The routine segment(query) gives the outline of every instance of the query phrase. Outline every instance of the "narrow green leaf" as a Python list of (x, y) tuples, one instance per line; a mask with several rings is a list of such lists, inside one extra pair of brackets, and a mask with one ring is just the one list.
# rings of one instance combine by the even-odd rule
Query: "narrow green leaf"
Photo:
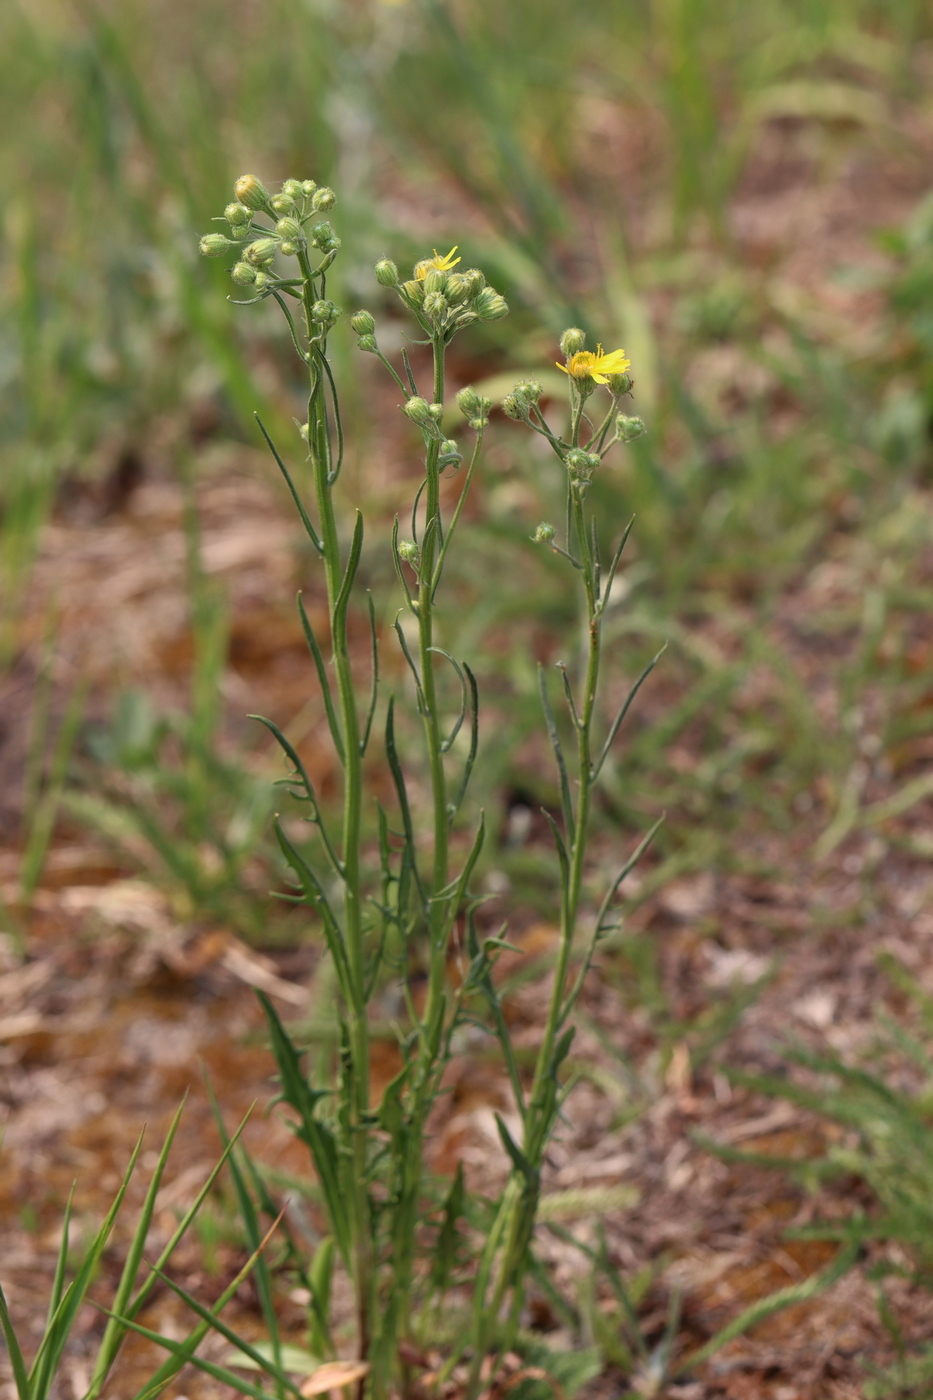
[(0, 1323), (6, 1343), (17, 1392), (18, 1400), (33, 1400), (24, 1357), (15, 1332), (2, 1288), (0, 1286)]
[(314, 547), (320, 555), (324, 553), (323, 545), (310, 519), (290, 474), (273, 441), (258, 414), (254, 414), (255, 418), (286, 483), (303, 525)]
[(313, 658), (330, 731), (334, 745), (341, 763), (345, 763), (345, 751), (342, 732), (333, 701), (332, 693), (324, 659), (311, 623), (304, 606), (302, 594), (299, 592), (297, 599), (301, 622), (306, 641)]
[(572, 844), (575, 838), (575, 821), (567, 768), (553, 710), (548, 695), (544, 668), (539, 664), (538, 669), (539, 691), (547, 730), (559, 772), (562, 812), (568, 841)]

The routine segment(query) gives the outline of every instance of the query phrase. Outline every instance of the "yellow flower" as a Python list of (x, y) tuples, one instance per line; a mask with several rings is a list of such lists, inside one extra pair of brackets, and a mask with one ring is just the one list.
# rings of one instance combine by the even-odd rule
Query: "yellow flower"
[(620, 349), (605, 354), (601, 345), (598, 344), (596, 352), (580, 351), (574, 354), (566, 366), (557, 362), (557, 367), (575, 379), (591, 378), (598, 384), (607, 385), (609, 375), (620, 374), (629, 368), (631, 363), (625, 356), (624, 350)]
[(415, 273), (418, 280), (424, 280), (428, 271), (433, 269), (441, 271), (448, 271), (462, 260), (453, 256), (459, 245), (455, 245), (447, 255), (442, 256), (434, 249), (434, 258), (426, 259), (418, 263), (415, 269)]

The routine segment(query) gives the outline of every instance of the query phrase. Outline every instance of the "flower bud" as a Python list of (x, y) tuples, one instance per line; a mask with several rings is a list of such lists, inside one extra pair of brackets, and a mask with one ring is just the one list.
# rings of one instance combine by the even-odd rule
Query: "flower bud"
[(600, 464), (599, 455), (586, 452), (578, 447), (568, 452), (565, 459), (571, 477), (579, 481), (589, 481), (593, 472)]
[(629, 416), (620, 413), (616, 420), (616, 430), (623, 443), (628, 443), (638, 438), (647, 431), (646, 426), (642, 418)]
[(408, 540), (402, 540), (398, 542), (397, 550), (399, 557), (404, 561), (413, 565), (417, 563), (420, 551), (414, 541)]
[(492, 321), (500, 319), (508, 314), (508, 305), (504, 298), (491, 287), (484, 287), (475, 298), (473, 305), (476, 314), (481, 321)]
[(375, 323), (374, 318), (371, 313), (365, 310), (360, 310), (351, 317), (350, 323), (351, 327), (356, 334), (362, 336), (362, 335), (371, 336), (375, 329)]
[(447, 274), (442, 270), (431, 267), (423, 279), (424, 290), (426, 295), (433, 293), (444, 293), (448, 280)]
[(425, 400), (418, 396), (413, 396), (406, 401), (402, 408), (403, 413), (413, 422), (423, 427), (433, 425), (434, 420), (431, 414), (431, 408)]
[(311, 202), (312, 209), (316, 212), (327, 212), (336, 204), (336, 196), (331, 188), (326, 187), (322, 187), (314, 191)]
[(325, 221), (314, 226), (311, 231), (311, 242), (324, 253), (333, 252), (341, 246), (341, 242), (330, 224)]
[(295, 209), (295, 203), (294, 199), (287, 195), (283, 192), (271, 198), (270, 203), (271, 208), (277, 215), (288, 215)]
[(296, 256), (299, 250), (299, 245), (295, 242), (291, 240), (283, 240), (279, 245), (279, 249), (282, 254), (286, 256)]
[(459, 464), (462, 460), (462, 455), (459, 450), (457, 443), (453, 440), (447, 439), (440, 442), (439, 455), (439, 465), (443, 466), (455, 464)]
[(610, 374), (608, 377), (608, 385), (611, 393), (616, 397), (621, 397), (631, 392), (634, 382), (632, 375), (628, 371), (618, 374)]
[(527, 404), (537, 404), (543, 393), (543, 387), (536, 381), (523, 381), (514, 387), (513, 393), (519, 397)]
[(377, 349), (377, 342), (374, 335), (361, 335), (358, 341), (358, 349), (365, 352), (375, 352)]
[(429, 414), (437, 423), (443, 418), (444, 412), (443, 404), (438, 403), (431, 403), (429, 406)]
[(307, 421), (297, 425), (298, 427), (299, 433), (304, 442), (309, 443), (310, 439), (310, 431), (309, 424)]
[(249, 209), (255, 211), (261, 210), (267, 206), (269, 201), (269, 193), (259, 179), (251, 174), (246, 174), (235, 181), (234, 192), (238, 201)]
[(586, 342), (586, 336), (584, 331), (578, 328), (568, 328), (562, 335), (560, 339), (560, 351), (568, 360), (574, 355), (584, 350)]
[(531, 538), (536, 543), (549, 543), (554, 539), (556, 532), (555, 526), (548, 522), (541, 522), (537, 527), (534, 534)]
[(256, 230), (250, 223), (232, 226), (230, 231), (232, 238), (240, 241), (244, 241), (254, 237)]
[(468, 419), (477, 415), (480, 410), (480, 397), (473, 386), (465, 386), (456, 395), (457, 404), (464, 417)]
[(402, 299), (409, 308), (415, 311), (420, 311), (424, 298), (423, 283), (414, 279), (400, 284), (399, 291)]
[(506, 416), (518, 421), (527, 420), (528, 416), (528, 406), (517, 394), (511, 393), (501, 401), (501, 407)]
[(466, 301), (469, 295), (469, 285), (466, 278), (459, 274), (453, 273), (446, 276), (446, 285), (443, 290), (449, 305), (459, 305)]
[(241, 261), (235, 264), (231, 271), (231, 276), (235, 283), (240, 286), (248, 286), (254, 284), (257, 276), (256, 269), (247, 262)]
[(391, 260), (384, 258), (378, 261), (374, 270), (377, 282), (383, 287), (398, 287), (399, 277), (397, 265)]
[(224, 212), (224, 216), (229, 224), (236, 226), (244, 225), (249, 223), (251, 216), (251, 211), (242, 204), (234, 201), (226, 206)]
[(316, 181), (308, 179), (300, 182), (302, 192), (307, 198), (313, 195), (317, 188)]
[(448, 309), (448, 304), (445, 297), (439, 292), (427, 292), (424, 297), (423, 308), (424, 313), (435, 323), (440, 323), (444, 318)]
[(282, 187), (281, 195), (291, 200), (293, 203), (299, 200), (305, 192), (301, 182), (291, 178), (284, 181)]
[(276, 233), (282, 238), (294, 242), (304, 241), (304, 233), (300, 222), (292, 217), (283, 217), (276, 223)]
[(223, 256), (233, 244), (226, 236), (216, 233), (210, 233), (200, 238), (199, 250), (202, 255), (210, 257)]
[(270, 279), (266, 272), (261, 270), (257, 272), (254, 283), (254, 286), (257, 292), (261, 292), (268, 286)]
[(341, 309), (330, 299), (316, 301), (312, 306), (310, 314), (312, 321), (330, 326), (334, 324), (341, 313)]
[(245, 251), (245, 259), (256, 266), (271, 262), (278, 248), (278, 240), (271, 237), (266, 237), (255, 241), (248, 246)]
[(473, 268), (466, 270), (461, 274), (468, 283), (468, 293), (470, 297), (475, 297), (486, 287), (486, 280), (484, 275), (481, 270)]

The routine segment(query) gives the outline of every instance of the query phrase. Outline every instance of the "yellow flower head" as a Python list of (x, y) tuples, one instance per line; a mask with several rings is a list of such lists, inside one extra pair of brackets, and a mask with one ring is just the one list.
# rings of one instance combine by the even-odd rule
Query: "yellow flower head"
[(420, 261), (415, 268), (415, 275), (418, 280), (424, 280), (429, 270), (448, 271), (460, 262), (461, 258), (453, 256), (459, 245), (455, 245), (447, 255), (442, 256), (434, 249), (434, 257)]
[(631, 362), (625, 355), (624, 350), (620, 349), (604, 354), (602, 346), (598, 344), (596, 352), (580, 351), (574, 354), (566, 366), (557, 362), (557, 367), (575, 379), (584, 379), (589, 378), (602, 385), (608, 384), (608, 375), (621, 374), (630, 367)]

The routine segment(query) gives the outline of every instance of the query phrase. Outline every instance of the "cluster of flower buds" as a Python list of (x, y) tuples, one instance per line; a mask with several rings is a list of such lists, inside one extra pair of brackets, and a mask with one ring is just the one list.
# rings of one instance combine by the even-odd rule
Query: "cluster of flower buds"
[(438, 467), (458, 466), (462, 460), (462, 456), (455, 441), (445, 438), (441, 425), (443, 414), (443, 404), (431, 403), (416, 395), (408, 398), (401, 408), (407, 418), (421, 428), (425, 440), (434, 439), (439, 443), (438, 460)]
[(540, 383), (536, 381), (523, 381), (515, 386), (511, 393), (504, 398), (501, 405), (504, 413), (509, 417), (519, 421), (528, 421), (532, 411), (538, 404), (544, 391)]
[(430, 335), (442, 335), (446, 343), (459, 330), (475, 322), (490, 322), (503, 318), (508, 312), (508, 306), (504, 298), (493, 288), (487, 285), (484, 274), (479, 269), (468, 269), (462, 272), (453, 271), (462, 259), (455, 257), (456, 246), (447, 255), (439, 255), (435, 249), (434, 257), (421, 260), (415, 265), (411, 279), (402, 281), (396, 264), (388, 259), (382, 259), (375, 265), (375, 276), (380, 285), (393, 289)]
[[(277, 194), (271, 194), (256, 176), (248, 174), (237, 179), (234, 186), (235, 200), (226, 206), (223, 217), (229, 227), (229, 234), (209, 233), (200, 240), (200, 252), (206, 256), (222, 256), (232, 249), (240, 255), (230, 275), (238, 286), (252, 289), (258, 294), (274, 289), (280, 280), (271, 270), (276, 254), (300, 257), (312, 246), (329, 261), (340, 247), (340, 241), (329, 222), (320, 220), (320, 215), (329, 211), (337, 201), (333, 191), (310, 180), (287, 179)], [(256, 220), (263, 217), (270, 221), (271, 227)], [(327, 316), (315, 317), (323, 323)]]
[(457, 402), (460, 409), (470, 426), (475, 431), (480, 432), (488, 425), (489, 415), (493, 405), (491, 399), (482, 396), (470, 385), (460, 390), (457, 395)]

